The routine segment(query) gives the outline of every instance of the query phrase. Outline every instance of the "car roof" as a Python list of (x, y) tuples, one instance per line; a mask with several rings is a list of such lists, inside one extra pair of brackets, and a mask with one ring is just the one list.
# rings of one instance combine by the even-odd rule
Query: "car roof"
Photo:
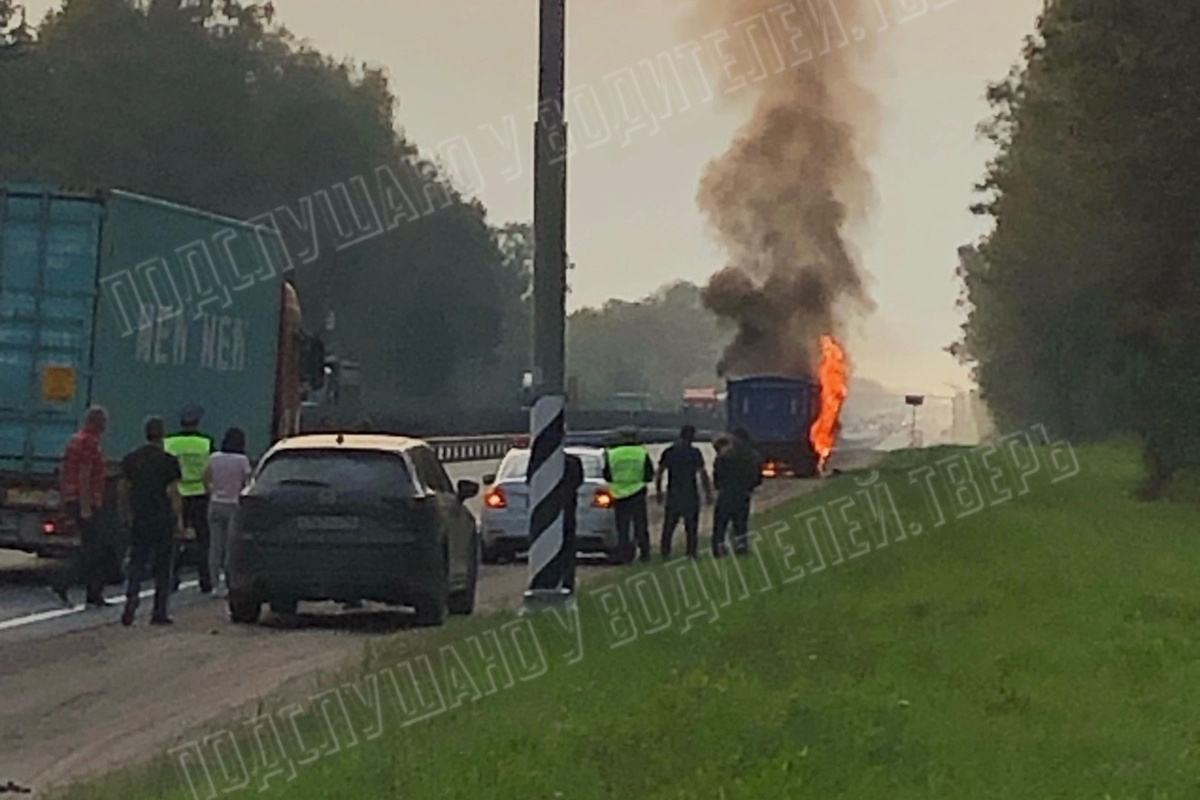
[(423, 440), (396, 435), (347, 433), (349, 434), (310, 434), (291, 437), (280, 441), (271, 448), (271, 453), (293, 450), (310, 450), (314, 449), (331, 450), (368, 450), (382, 452), (400, 453), (419, 447), (428, 447), (427, 443)]

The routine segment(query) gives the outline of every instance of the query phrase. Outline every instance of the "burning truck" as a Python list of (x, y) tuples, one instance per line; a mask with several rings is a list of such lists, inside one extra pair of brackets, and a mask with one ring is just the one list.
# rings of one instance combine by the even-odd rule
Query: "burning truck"
[(763, 459), (763, 477), (791, 476), (798, 478), (811, 478), (822, 472), (832, 452), (838, 429), (838, 420), (846, 395), (846, 373), (844, 352), (831, 336), (821, 338), (821, 359), (817, 378), (782, 375), (758, 375), (727, 379), (727, 429), (743, 428), (748, 431)]

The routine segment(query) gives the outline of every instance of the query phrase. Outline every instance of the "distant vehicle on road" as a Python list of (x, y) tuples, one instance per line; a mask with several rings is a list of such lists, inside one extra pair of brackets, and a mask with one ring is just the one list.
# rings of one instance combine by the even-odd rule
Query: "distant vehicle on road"
[[(56, 471), (65, 445), (91, 403), (105, 406), (110, 414), (104, 446), (113, 473), (121, 456), (143, 443), (143, 420), (152, 413), (174, 420), (185, 405), (199, 404), (205, 409), (204, 429), (214, 436), (235, 425), (247, 431), (252, 459), (266, 450), (275, 439), (296, 432), (304, 386), (321, 384), (322, 371), (313, 356), (319, 340), (304, 333), (298, 295), (283, 269), (288, 259), (280, 235), (274, 230), (156, 199), (124, 192), (79, 193), (40, 184), (0, 184), (0, 546), (45, 555), (67, 554), (78, 547), (78, 537), (60, 513)], [(115, 518), (115, 480), (97, 521), (105, 541), (108, 578), (120, 580), (124, 538)]]
[(783, 475), (805, 478), (816, 475), (818, 459), (809, 439), (810, 431), (819, 411), (819, 384), (809, 379), (772, 375), (761, 375), (731, 379), (727, 383), (727, 424), (729, 430), (744, 428), (749, 432), (756, 448), (764, 460), (764, 475), (771, 477)]
[[(517, 554), (529, 549), (529, 497), (526, 476), (530, 455), (528, 447), (509, 450), (496, 474), (484, 476), (484, 483), (489, 487), (485, 493), (480, 518), (483, 540), (483, 562), (494, 564), (515, 558)], [(585, 482), (578, 491), (576, 550), (583, 553), (605, 553), (612, 562), (620, 558), (613, 507), (614, 498), (603, 476), (603, 449), (591, 447), (566, 447), (566, 452), (581, 458)]]
[(256, 623), (265, 602), (277, 613), (295, 613), (299, 602), (331, 600), (350, 605), (366, 600), (414, 607), (419, 625), (442, 625), (447, 613), (470, 614), (474, 609), (479, 570), (480, 542), (476, 520), (463, 503), (479, 493), (479, 484), (464, 479), (454, 486), (432, 448), (424, 441), (395, 436), (367, 434), (303, 435), (279, 442), (265, 455), (242, 496), (237, 531), (230, 548), (230, 616), (236, 623)]

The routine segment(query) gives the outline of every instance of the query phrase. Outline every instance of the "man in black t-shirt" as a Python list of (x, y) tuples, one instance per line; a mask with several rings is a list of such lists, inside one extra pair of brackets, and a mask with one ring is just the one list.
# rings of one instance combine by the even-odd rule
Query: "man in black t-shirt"
[(660, 460), (655, 480), (657, 497), (663, 503), (662, 481), (665, 474), (668, 478), (660, 549), (664, 560), (670, 557), (674, 532), (679, 521), (683, 520), (687, 542), (687, 556), (697, 557), (700, 502), (698, 482), (703, 486), (705, 501), (712, 503), (712, 490), (703, 455), (693, 443), (696, 433), (694, 426), (686, 425), (681, 430), (680, 439), (665, 450)]
[(182, 535), (181, 500), (177, 486), (182, 477), (180, 466), (176, 458), (164, 450), (165, 425), (161, 417), (150, 417), (145, 424), (146, 443), (126, 456), (122, 462), (121, 500), (124, 519), (128, 522), (131, 534), (130, 562), (125, 608), (121, 620), (123, 625), (132, 625), (139, 603), (140, 586), (148, 567), (152, 566), (155, 583), (154, 607), (151, 624), (164, 625), (173, 623), (167, 612), (171, 589), (173, 553), (176, 535)]

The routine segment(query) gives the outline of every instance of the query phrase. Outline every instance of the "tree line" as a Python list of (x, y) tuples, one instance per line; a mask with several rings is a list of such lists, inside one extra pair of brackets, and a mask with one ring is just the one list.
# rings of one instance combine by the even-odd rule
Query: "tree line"
[(1200, 214), (1195, 213), (1200, 199), (1200, 47), (1200, 7), (1189, 0), (1048, 0), (1018, 64), (987, 91), (992, 113), (980, 129), (998, 148), (979, 187), (982, 199), (972, 210), (993, 220), (992, 231), (975, 244), (960, 249), (958, 270), (968, 315), (961, 338), (949, 349), (970, 365), (999, 426), (1013, 430), (1039, 422), (1076, 441), (1133, 433), (1141, 443), (1147, 467), (1144, 494), (1158, 497), (1180, 471), (1200, 467)]
[[(326, 335), (335, 354), (360, 362), (367, 416), (465, 412), (513, 407), (519, 402), (522, 376), (531, 366), (533, 235), (528, 223), (493, 224), (481, 202), (461, 194), (452, 175), (395, 126), (396, 99), (388, 76), (379, 70), (328, 57), (291, 34), (270, 4), (214, 0), (66, 0), (42, 20), (29, 20), (16, 0), (0, 0), (0, 180), (47, 182), (75, 189), (121, 188), (248, 220), (274, 211), (293, 255), (307, 250), (304, 198), (311, 223), (331, 227), (315, 198), (346, 185), (359, 207), (369, 193), (383, 210), (404, 204), (388, 193), (438, 201), (433, 213), (419, 213), (350, 248), (323, 247), (296, 267), (296, 281), (310, 332), (320, 329), (329, 311), (335, 312), (336, 328)], [(577, 378), (583, 404), (603, 408), (617, 392), (646, 392), (656, 406), (677, 408), (684, 383), (714, 384), (714, 368), (727, 335), (701, 304), (699, 287), (678, 283), (636, 303), (616, 301), (574, 313), (568, 320), (568, 371)]]

